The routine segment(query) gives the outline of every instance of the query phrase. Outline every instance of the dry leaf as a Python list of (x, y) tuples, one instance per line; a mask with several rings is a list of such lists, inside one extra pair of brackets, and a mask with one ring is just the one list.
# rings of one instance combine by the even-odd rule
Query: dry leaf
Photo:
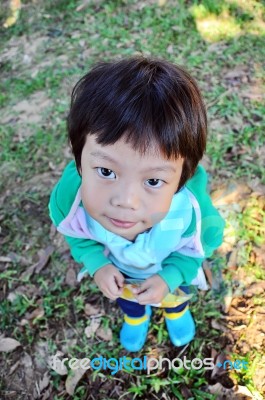
[[(211, 394), (214, 394), (222, 396), (226, 396), (226, 395), (231, 393), (231, 389), (227, 389), (224, 387), (223, 387), (221, 383), (217, 383), (214, 385), (209, 385), (208, 387)], [(225, 397), (219, 397), (222, 398), (227, 398)], [(231, 397), (228, 398), (231, 399)]]
[(40, 392), (40, 393), (49, 385), (50, 379), (48, 371), (47, 370), (43, 377), (39, 382), (38, 384)]
[[(237, 395), (241, 395), (243, 396), (238, 396), (237, 399), (241, 398), (243, 400), (243, 399), (245, 400), (250, 399), (254, 399), (254, 397), (251, 393), (247, 387), (238, 385), (237, 388), (236, 393)], [(260, 397), (260, 400), (263, 398), (261, 397)], [(258, 397), (255, 398), (258, 400)]]
[(20, 359), (21, 363), (24, 367), (26, 369), (31, 369), (31, 368), (33, 364), (32, 358), (31, 357), (28, 353), (24, 353), (23, 357)]
[(19, 293), (15, 291), (16, 292), (10, 292), (7, 297), (7, 301), (8, 300), (12, 303), (16, 300), (19, 295), (21, 295), (21, 293)]
[(20, 359), (21, 365), (23, 369), (23, 376), (24, 374), (23, 384), (24, 382), (27, 389), (27, 391), (31, 393), (33, 391), (32, 388), (34, 384), (35, 370), (35, 366), (33, 365), (33, 361), (31, 356), (27, 353), (25, 351), (23, 355)]
[(211, 288), (213, 287), (213, 275), (211, 270), (210, 265), (207, 261), (207, 260), (203, 262), (203, 270), (206, 276), (208, 282)]
[(50, 382), (50, 379), (48, 371), (46, 371), (42, 379), (39, 380), (39, 382), (35, 382), (36, 387), (35, 387), (33, 395), (34, 399), (38, 399), (40, 396), (43, 390), (46, 389)]
[(74, 269), (73, 268), (69, 268), (67, 271), (65, 279), (65, 283), (69, 286), (71, 287), (75, 287), (77, 284), (76, 273)]
[(213, 202), (215, 206), (222, 206), (230, 204), (236, 203), (244, 198), (248, 198), (251, 192), (251, 189), (245, 184), (230, 182), (227, 186), (223, 186), (223, 187), (211, 193), (211, 195)]
[(213, 329), (220, 330), (224, 332), (227, 332), (227, 328), (223, 325), (219, 323), (219, 322), (214, 319), (211, 320), (211, 325)]
[(221, 385), (221, 383), (215, 383), (217, 384), (208, 386), (210, 393), (218, 395), (217, 399), (242, 400), (252, 400), (250, 399), (262, 400), (261, 396), (255, 394), (255, 397), (253, 396), (247, 387), (241, 386), (239, 385), (234, 387), (230, 389), (228, 389)]
[(237, 266), (237, 261), (238, 249), (234, 249), (234, 251), (233, 249), (229, 256), (229, 259), (227, 263), (227, 268), (231, 270), (236, 270)]
[(224, 76), (225, 79), (233, 79), (242, 77), (246, 75), (247, 71), (247, 69), (245, 65), (237, 65), (234, 69), (227, 72)]
[[(45, 340), (38, 340), (34, 346), (34, 365), (36, 368), (36, 370), (42, 374), (43, 372), (44, 374), (47, 369), (47, 359), (49, 356), (49, 349), (48, 342)], [(47, 333), (46, 335), (46, 340), (47, 338)]]
[(265, 281), (260, 281), (255, 283), (254, 283), (244, 291), (244, 296), (249, 298), (250, 297), (264, 294), (265, 290)]
[(77, 339), (75, 338), (73, 339), (68, 339), (64, 345), (62, 345), (62, 350), (65, 354), (70, 352), (70, 348), (72, 348), (76, 345), (77, 341)]
[(30, 323), (29, 322), (27, 319), (23, 318), (22, 318), (19, 324), (20, 326), (24, 326)]
[(228, 288), (228, 292), (224, 297), (222, 306), (224, 313), (228, 313), (231, 304), (233, 299), (233, 293), (231, 288)]
[(241, 325), (233, 326), (229, 325), (230, 330), (237, 331), (239, 331), (243, 329), (247, 328), (247, 325), (243, 324)]
[[(30, 313), (26, 313), (25, 318), (29, 320), (40, 318), (44, 316), (45, 312), (44, 313), (44, 309), (43, 307), (39, 307), (34, 310), (34, 311)], [(35, 323), (35, 321), (32, 322)]]
[(172, 54), (174, 53), (174, 49), (172, 44), (170, 44), (167, 48), (167, 50), (166, 48), (167, 53)]
[(47, 362), (48, 366), (54, 371), (58, 374), (62, 376), (67, 375), (68, 373), (67, 369), (64, 363), (62, 363), (62, 362), (58, 356), (58, 354), (54, 355), (56, 356), (52, 356), (48, 357)]
[(20, 342), (17, 341), (17, 340), (10, 338), (1, 338), (0, 341), (0, 352), (10, 352), (14, 350), (18, 347), (21, 346)]
[(11, 367), (9, 372), (8, 375), (12, 375), (15, 370), (17, 369), (20, 364), (20, 360), (19, 360)]
[(11, 258), (10, 257), (0, 256), (0, 262), (3, 263), (12, 263), (13, 262)]
[(192, 393), (188, 387), (184, 384), (182, 386), (181, 384), (180, 390), (182, 395), (184, 399), (189, 399), (193, 397)]
[(39, 273), (47, 264), (51, 255), (54, 251), (54, 247), (52, 246), (48, 246), (46, 249), (42, 250), (38, 253), (39, 255), (39, 261), (35, 264), (26, 269), (27, 270), (23, 272), (20, 277), (21, 279), (28, 278), (34, 273)]
[(43, 394), (41, 398), (41, 400), (50, 400), (51, 398), (52, 387), (50, 386)]
[(214, 368), (211, 373), (211, 379), (217, 378), (215, 377), (221, 376), (227, 373), (227, 371), (223, 369), (224, 368), (218, 366), (217, 364), (222, 364), (227, 360), (227, 356), (223, 353), (219, 353), (216, 358), (215, 360), (215, 364)]
[(100, 327), (97, 331), (97, 336), (102, 339), (106, 341), (111, 341), (113, 336), (112, 334), (112, 330), (109, 328), (105, 329), (102, 327)]
[(26, 269), (27, 270), (23, 272), (20, 276), (21, 279), (23, 280), (23, 279), (31, 277), (31, 276), (34, 272), (36, 267), (38, 264), (39, 263), (35, 264)]
[(84, 311), (87, 316), (95, 315), (99, 316), (98, 314), (102, 315), (102, 313), (100, 313), (100, 309), (99, 308), (92, 305), (88, 303), (85, 306), (85, 307)]
[(96, 332), (100, 325), (100, 319), (98, 318), (92, 318), (91, 321), (90, 325), (85, 328), (85, 335), (89, 338)]
[(23, 266), (27, 266), (28, 264), (28, 260), (24, 257), (19, 254), (18, 254), (14, 252), (9, 252), (7, 256), (11, 259), (12, 262), (17, 263), (18, 263)]
[[(65, 384), (67, 393), (72, 396), (74, 393), (76, 386), (87, 370), (88, 369), (83, 368), (80, 366), (79, 365), (77, 369), (72, 369), (67, 377), (66, 382)], [(78, 365), (78, 364), (79, 363), (75, 364)]]
[(86, 0), (82, 3), (77, 7), (76, 6), (76, 11), (79, 12), (81, 11), (87, 7), (88, 7), (91, 2), (90, 0)]
[(29, 298), (33, 298), (39, 295), (40, 291), (40, 288), (33, 285), (24, 284), (19, 286), (15, 289), (15, 290), (9, 293), (7, 298), (10, 302), (14, 302), (17, 298), (17, 297), (22, 295), (24, 294)]

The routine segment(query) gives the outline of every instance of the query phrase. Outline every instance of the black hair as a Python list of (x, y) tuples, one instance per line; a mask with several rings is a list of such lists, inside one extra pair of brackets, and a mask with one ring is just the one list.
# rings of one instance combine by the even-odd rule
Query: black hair
[(85, 144), (87, 135), (96, 135), (96, 142), (104, 146), (116, 143), (119, 139), (123, 138), (136, 150), (143, 154), (152, 146), (156, 145), (166, 159), (183, 157), (184, 161), (178, 190), (192, 177), (205, 150), (207, 133), (207, 119), (205, 106), (199, 89), (195, 81), (185, 69), (167, 61), (155, 58), (131, 57), (122, 60), (98, 63), (84, 76), (78, 81), (73, 90), (72, 94), (70, 111), (68, 117), (68, 134), (78, 170), (80, 171), (82, 150)]

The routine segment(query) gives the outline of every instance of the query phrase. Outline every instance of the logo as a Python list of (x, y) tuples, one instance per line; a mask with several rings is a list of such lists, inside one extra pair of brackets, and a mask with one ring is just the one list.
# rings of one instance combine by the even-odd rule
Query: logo
[[(73, 358), (64, 358), (60, 360), (57, 354), (50, 358), (50, 367), (56, 371), (66, 369), (65, 363), (68, 362), (68, 367), (73, 370), (82, 369), (105, 370), (109, 369), (111, 371), (111, 375), (115, 375), (119, 371), (143, 370), (147, 371), (147, 375), (150, 375), (151, 371), (159, 369), (161, 370), (166, 367), (169, 369), (178, 370), (183, 368), (189, 370), (198, 370), (203, 368), (206, 370), (213, 370), (215, 366), (214, 362), (214, 358), (203, 358), (205, 359), (196, 358), (189, 360), (185, 355), (183, 359), (175, 358), (172, 360), (160, 356), (159, 359), (153, 358), (149, 358), (145, 356), (142, 358), (132, 358), (124, 356), (117, 359), (113, 357), (108, 359), (102, 356), (96, 357), (92, 359), (86, 358), (81, 359)], [(248, 367), (248, 362), (244, 360), (236, 360), (233, 362), (230, 360), (226, 360), (222, 363), (218, 362), (216, 366), (225, 370), (228, 369), (242, 369), (246, 370)]]
[(238, 359), (234, 361), (229, 360), (225, 360), (223, 363), (219, 362), (216, 364), (219, 368), (223, 368), (225, 370), (227, 369), (227, 365), (229, 369), (236, 369), (236, 370), (240, 369), (244, 369), (244, 370), (248, 369), (248, 362), (245, 360), (238, 360)]

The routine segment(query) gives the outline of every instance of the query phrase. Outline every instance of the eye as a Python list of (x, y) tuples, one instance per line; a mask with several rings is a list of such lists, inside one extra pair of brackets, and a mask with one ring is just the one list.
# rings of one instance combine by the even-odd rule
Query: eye
[[(149, 182), (150, 182), (150, 186), (148, 185), (149, 187), (153, 187), (156, 188), (161, 187), (164, 182), (165, 181), (163, 181), (159, 179), (150, 179), (146, 181)], [(160, 185), (157, 185), (157, 183), (160, 183)]]
[(107, 179), (111, 179), (114, 177), (110, 175), (112, 174), (116, 175), (115, 174), (112, 170), (106, 168), (100, 167), (96, 168), (97, 171), (100, 176)]

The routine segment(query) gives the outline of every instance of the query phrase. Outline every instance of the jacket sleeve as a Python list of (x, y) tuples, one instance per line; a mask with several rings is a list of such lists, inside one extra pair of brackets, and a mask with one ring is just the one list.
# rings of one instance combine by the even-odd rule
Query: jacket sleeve
[(71, 253), (75, 261), (79, 263), (84, 264), (78, 275), (77, 280), (80, 281), (85, 274), (89, 274), (92, 278), (96, 271), (106, 265), (112, 263), (104, 254), (104, 245), (96, 241), (89, 239), (79, 239), (67, 236), (64, 237), (70, 248)]
[(201, 227), (200, 238), (204, 253), (204, 257), (200, 258), (196, 258), (184, 255), (177, 252), (171, 253), (162, 263), (162, 270), (157, 273), (167, 284), (172, 293), (179, 285), (189, 285), (193, 279), (197, 276), (198, 271), (204, 260), (212, 255), (215, 250), (220, 246), (223, 240), (223, 234), (225, 222), (217, 210), (213, 205), (207, 190), (207, 174), (203, 167), (199, 165), (194, 176), (187, 182), (186, 187), (192, 192), (199, 204), (201, 213)]
[(167, 284), (169, 288), (170, 292), (174, 292), (175, 289), (181, 285), (189, 285), (193, 279), (197, 276), (198, 271), (202, 264), (204, 258), (195, 258), (183, 255), (177, 252), (173, 252), (163, 261), (162, 266), (162, 270), (157, 273)]
[[(74, 162), (72, 161), (65, 169), (61, 178), (52, 191), (49, 204), (50, 217), (56, 228), (64, 218), (68, 215), (76, 195), (81, 183), (81, 179), (78, 173)], [(76, 262), (83, 264), (83, 267), (78, 276), (78, 280), (81, 280), (84, 275), (88, 274), (92, 277), (96, 271), (102, 267), (110, 263), (110, 261), (104, 254), (105, 246), (98, 242), (90, 239), (79, 239), (63, 235), (70, 248), (71, 254)]]

